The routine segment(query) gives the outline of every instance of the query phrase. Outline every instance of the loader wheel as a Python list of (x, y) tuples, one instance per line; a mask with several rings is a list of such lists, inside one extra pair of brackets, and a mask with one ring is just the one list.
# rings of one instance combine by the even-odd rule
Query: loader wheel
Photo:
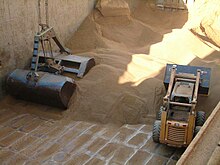
[(199, 111), (197, 112), (196, 121), (196, 126), (202, 126), (205, 122), (205, 112), (201, 111)]
[(194, 138), (200, 130), (201, 128), (201, 126), (196, 126), (194, 132)]
[(158, 120), (162, 120), (161, 119), (162, 112), (164, 108), (165, 107), (161, 106), (159, 111), (158, 111), (156, 119)]
[(161, 121), (157, 120), (154, 122), (153, 129), (153, 134), (152, 138), (153, 136), (153, 141), (157, 143), (160, 143), (159, 138), (160, 140), (160, 133), (161, 125)]

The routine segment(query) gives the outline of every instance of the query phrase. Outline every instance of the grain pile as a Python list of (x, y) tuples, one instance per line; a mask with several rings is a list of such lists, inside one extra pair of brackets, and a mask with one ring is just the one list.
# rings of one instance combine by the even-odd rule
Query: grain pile
[[(66, 113), (67, 115), (72, 114), (70, 118), (74, 119), (94, 121), (104, 123), (110, 123), (119, 124), (130, 123), (151, 122), (162, 101), (162, 98), (165, 93), (162, 82), (166, 63), (171, 63), (197, 65), (207, 66), (213, 68), (213, 74), (220, 71), (218, 68), (219, 60), (204, 60), (211, 57), (207, 55), (218, 53), (214, 49), (208, 46), (195, 36), (186, 28), (182, 28), (187, 21), (188, 17), (187, 11), (163, 11), (156, 9), (154, 5), (145, 1), (140, 1), (136, 7), (130, 9), (126, 1), (101, 0), (91, 15), (87, 18), (79, 29), (69, 41), (68, 46), (77, 53), (94, 56), (98, 64), (84, 79), (78, 81), (79, 90), (71, 105), (70, 109)], [(198, 108), (210, 112), (214, 107), (218, 101), (219, 97), (216, 91), (220, 91), (218, 86), (214, 84), (219, 82), (213, 75), (212, 80), (212, 91), (209, 98), (200, 98), (201, 101)]]

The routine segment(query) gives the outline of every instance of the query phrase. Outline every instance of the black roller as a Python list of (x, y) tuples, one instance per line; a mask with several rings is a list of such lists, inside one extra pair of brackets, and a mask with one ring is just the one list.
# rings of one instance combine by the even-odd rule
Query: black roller
[(64, 76), (51, 74), (43, 72), (36, 72), (25, 70), (19, 69), (17, 69), (14, 71), (8, 76), (7, 81), (7, 91), (13, 96), (20, 99), (31, 101), (38, 103), (57, 107), (66, 109), (68, 106), (69, 101), (72, 95), (76, 88), (76, 85), (73, 79)]

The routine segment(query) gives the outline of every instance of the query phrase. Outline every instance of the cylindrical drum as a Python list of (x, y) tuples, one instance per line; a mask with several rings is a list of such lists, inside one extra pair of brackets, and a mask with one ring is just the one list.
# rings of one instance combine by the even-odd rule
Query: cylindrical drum
[(72, 95), (76, 88), (76, 85), (73, 79), (64, 76), (51, 74), (50, 73), (42, 72), (36, 72), (25, 70), (19, 69), (17, 69), (14, 71), (8, 76), (6, 84), (7, 84), (7, 90), (9, 93), (17, 98), (25, 100), (32, 101), (37, 103), (44, 104), (57, 107), (66, 109), (68, 106), (69, 101)]

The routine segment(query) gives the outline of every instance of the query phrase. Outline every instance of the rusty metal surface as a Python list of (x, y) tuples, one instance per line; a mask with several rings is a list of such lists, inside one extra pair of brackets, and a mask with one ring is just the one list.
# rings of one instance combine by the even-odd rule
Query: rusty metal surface
[(39, 66), (43, 64), (41, 63), (45, 63), (45, 58), (47, 59), (51, 59), (55, 60), (56, 63), (60, 65), (64, 68), (64, 72), (67, 72), (77, 74), (77, 77), (82, 78), (88, 73), (90, 69), (96, 65), (95, 60), (94, 58), (81, 56), (73, 55), (67, 55), (53, 52), (54, 57), (44, 56), (44, 54), (40, 53), (39, 54)]
[(67, 108), (68, 106), (69, 101), (74, 91), (75, 91), (76, 85), (73, 79), (64, 76), (56, 75), (51, 74), (43, 72), (37, 72), (37, 74), (32, 74), (35, 72), (31, 72), (27, 70), (16, 69), (15, 71), (14, 71), (8, 76), (7, 81), (7, 90), (9, 93), (17, 98), (35, 102), (37, 103), (44, 104), (61, 108)]
[(72, 55), (60, 55), (56, 57), (55, 56), (55, 60), (61, 60), (60, 65), (64, 67), (64, 70), (65, 72), (76, 73), (78, 78), (83, 78), (84, 75), (87, 74), (90, 69), (94, 66), (95, 66), (95, 62), (94, 58), (80, 56)]

